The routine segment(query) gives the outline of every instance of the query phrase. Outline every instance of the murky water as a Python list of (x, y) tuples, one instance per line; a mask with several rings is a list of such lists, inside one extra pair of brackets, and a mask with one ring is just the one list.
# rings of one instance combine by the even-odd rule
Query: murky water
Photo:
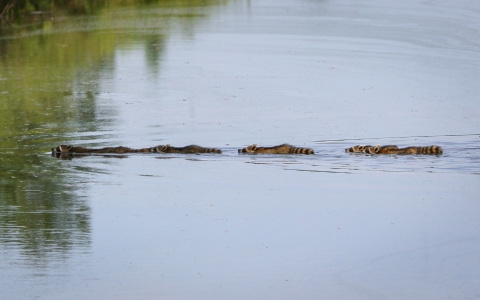
[[(89, 17), (54, 18), (35, 27), (19, 28), (0, 37), (0, 299), (447, 299), (472, 299), (480, 297), (480, 205), (479, 201), (480, 147), (480, 5), (475, 1), (402, 2), (398, 3), (343, 1), (264, 1), (235, 1), (171, 2), (140, 7), (109, 8)], [(223, 149), (223, 155), (162, 155), (90, 156), (61, 160), (50, 156), (49, 148), (66, 143), (91, 147), (126, 146), (137, 148), (169, 143), (175, 146), (194, 144)], [(445, 150), (442, 156), (375, 156), (344, 153), (344, 149), (355, 144), (440, 145)], [(249, 144), (272, 145), (286, 142), (315, 149), (313, 156), (239, 155), (236, 150)]]

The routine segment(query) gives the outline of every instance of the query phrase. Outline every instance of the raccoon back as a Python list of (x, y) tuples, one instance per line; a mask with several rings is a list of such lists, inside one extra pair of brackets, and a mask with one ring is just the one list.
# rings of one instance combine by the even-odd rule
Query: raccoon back
[(314, 154), (314, 153), (313, 149), (307, 148), (294, 147), (294, 146), (288, 144), (284, 144), (271, 147), (259, 147), (255, 144), (252, 145), (238, 150), (239, 153), (247, 153), (270, 154)]
[(387, 145), (385, 146), (379, 146), (375, 147), (374, 151), (375, 152), (370, 154), (392, 154), (399, 149), (398, 146), (394, 145)]
[(369, 145), (356, 145), (345, 149), (345, 152), (356, 153), (368, 153), (375, 152), (375, 147), (379, 147), (380, 145), (375, 146)]
[(182, 153), (186, 154), (203, 153), (221, 153), (223, 152), (219, 149), (215, 148), (207, 148), (196, 145), (191, 145), (183, 147), (173, 147), (168, 144), (166, 145), (159, 145), (153, 148), (153, 152), (162, 153)]
[(443, 154), (443, 149), (438, 146), (417, 147), (413, 146), (404, 148), (399, 148), (395, 145), (388, 145), (384, 146), (376, 145), (378, 146), (364, 145), (358, 145), (345, 149), (346, 152), (364, 153), (371, 154), (431, 154), (436, 155)]
[(113, 153), (118, 154), (131, 153), (135, 152), (135, 150), (130, 148), (121, 146), (117, 147), (107, 147), (99, 149), (88, 148), (82, 147), (78, 147), (70, 145), (60, 145), (52, 149), (52, 153), (56, 152), (61, 153), (76, 153), (83, 154), (81, 153), (94, 154), (106, 154), (110, 153), (111, 154)]
[(432, 145), (433, 146), (419, 147), (413, 146), (399, 149), (396, 154), (423, 154), (438, 155), (443, 154), (443, 150), (440, 146)]

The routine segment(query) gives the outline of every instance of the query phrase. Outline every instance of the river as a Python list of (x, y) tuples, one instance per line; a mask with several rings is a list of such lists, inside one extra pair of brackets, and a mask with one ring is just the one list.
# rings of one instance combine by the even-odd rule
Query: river
[[(37, 25), (15, 27), (0, 34), (0, 299), (456, 299), (480, 298), (480, 83), (480, 4), (473, 0), (384, 2), (380, 1), (279, 0), (233, 1), (169, 1), (136, 6), (107, 7), (92, 15), (47, 17)], [(65, 160), (52, 157), (49, 149), (62, 143), (88, 147), (125, 146), (139, 148), (165, 144), (180, 146), (195, 144), (223, 149), (223, 154), (141, 154), (75, 157)], [(373, 155), (345, 153), (345, 148), (358, 144), (412, 146), (441, 145), (444, 155)], [(314, 149), (315, 155), (240, 155), (236, 150), (255, 143), (264, 147), (285, 143)]]

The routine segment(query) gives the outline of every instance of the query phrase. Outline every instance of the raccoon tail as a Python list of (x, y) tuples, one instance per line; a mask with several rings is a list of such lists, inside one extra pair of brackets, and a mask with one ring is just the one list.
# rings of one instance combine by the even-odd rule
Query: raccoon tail
[(314, 154), (314, 153), (313, 149), (307, 148), (294, 148), (293, 151), (293, 153), (300, 154)]
[(220, 149), (216, 148), (205, 148), (204, 151), (204, 153), (222, 153), (222, 151)]
[(422, 147), (420, 149), (422, 154), (437, 154), (435, 155), (443, 154), (443, 150), (440, 146), (432, 145), (434, 146)]

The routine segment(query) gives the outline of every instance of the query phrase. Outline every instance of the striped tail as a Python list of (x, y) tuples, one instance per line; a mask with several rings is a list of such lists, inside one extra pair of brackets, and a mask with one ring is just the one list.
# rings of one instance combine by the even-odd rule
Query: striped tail
[(301, 154), (314, 154), (314, 153), (313, 149), (307, 148), (292, 148), (290, 152), (290, 153)]
[(434, 145), (430, 146), (424, 147), (419, 147), (419, 153), (422, 154), (431, 154), (438, 155), (443, 154), (443, 149), (439, 146)]
[(204, 150), (201, 152), (206, 153), (222, 153), (222, 151), (220, 149), (216, 148), (205, 148), (201, 149)]

